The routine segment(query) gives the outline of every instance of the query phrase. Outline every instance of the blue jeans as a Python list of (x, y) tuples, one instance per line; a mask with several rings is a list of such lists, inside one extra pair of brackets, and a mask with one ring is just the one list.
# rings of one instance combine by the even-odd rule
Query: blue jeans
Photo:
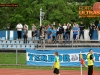
[(70, 38), (70, 34), (66, 34), (65, 37), (65, 43), (67, 40), (69, 44)]

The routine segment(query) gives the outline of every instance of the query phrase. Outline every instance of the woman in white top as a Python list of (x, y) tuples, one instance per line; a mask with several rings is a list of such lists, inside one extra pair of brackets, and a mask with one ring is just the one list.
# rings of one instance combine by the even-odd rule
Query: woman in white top
[(21, 39), (23, 26), (22, 25), (21, 23), (18, 23), (16, 27), (18, 36), (18, 39)]

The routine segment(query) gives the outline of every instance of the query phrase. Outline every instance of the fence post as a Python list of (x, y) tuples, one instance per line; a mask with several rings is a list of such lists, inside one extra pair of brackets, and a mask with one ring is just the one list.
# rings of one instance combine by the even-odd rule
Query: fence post
[(16, 40), (16, 66), (18, 63), (18, 55), (17, 44), (17, 38)]
[(72, 31), (72, 50), (73, 48), (73, 29)]

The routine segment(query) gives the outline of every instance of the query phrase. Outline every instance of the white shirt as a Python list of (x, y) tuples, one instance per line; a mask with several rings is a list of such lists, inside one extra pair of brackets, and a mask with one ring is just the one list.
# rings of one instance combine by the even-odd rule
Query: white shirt
[(64, 30), (68, 29), (67, 28), (67, 26), (63, 26)]
[(23, 26), (21, 26), (23, 25), (19, 23), (18, 25), (17, 23), (16, 29), (17, 27), (17, 31), (22, 31)]
[(58, 32), (59, 30), (59, 26), (57, 30)]

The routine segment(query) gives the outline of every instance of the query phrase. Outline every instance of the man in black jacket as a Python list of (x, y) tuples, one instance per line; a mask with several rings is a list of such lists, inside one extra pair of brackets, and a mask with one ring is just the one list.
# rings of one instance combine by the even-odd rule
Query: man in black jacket
[(62, 43), (63, 41), (63, 37), (64, 29), (60, 23), (59, 28), (59, 42)]
[(92, 40), (93, 33), (94, 31), (94, 27), (92, 23), (90, 23), (89, 30), (90, 41), (91, 40)]
[(80, 28), (79, 35), (79, 40), (81, 36), (81, 34), (84, 40), (84, 31), (85, 27), (83, 23), (82, 21), (79, 27)]

